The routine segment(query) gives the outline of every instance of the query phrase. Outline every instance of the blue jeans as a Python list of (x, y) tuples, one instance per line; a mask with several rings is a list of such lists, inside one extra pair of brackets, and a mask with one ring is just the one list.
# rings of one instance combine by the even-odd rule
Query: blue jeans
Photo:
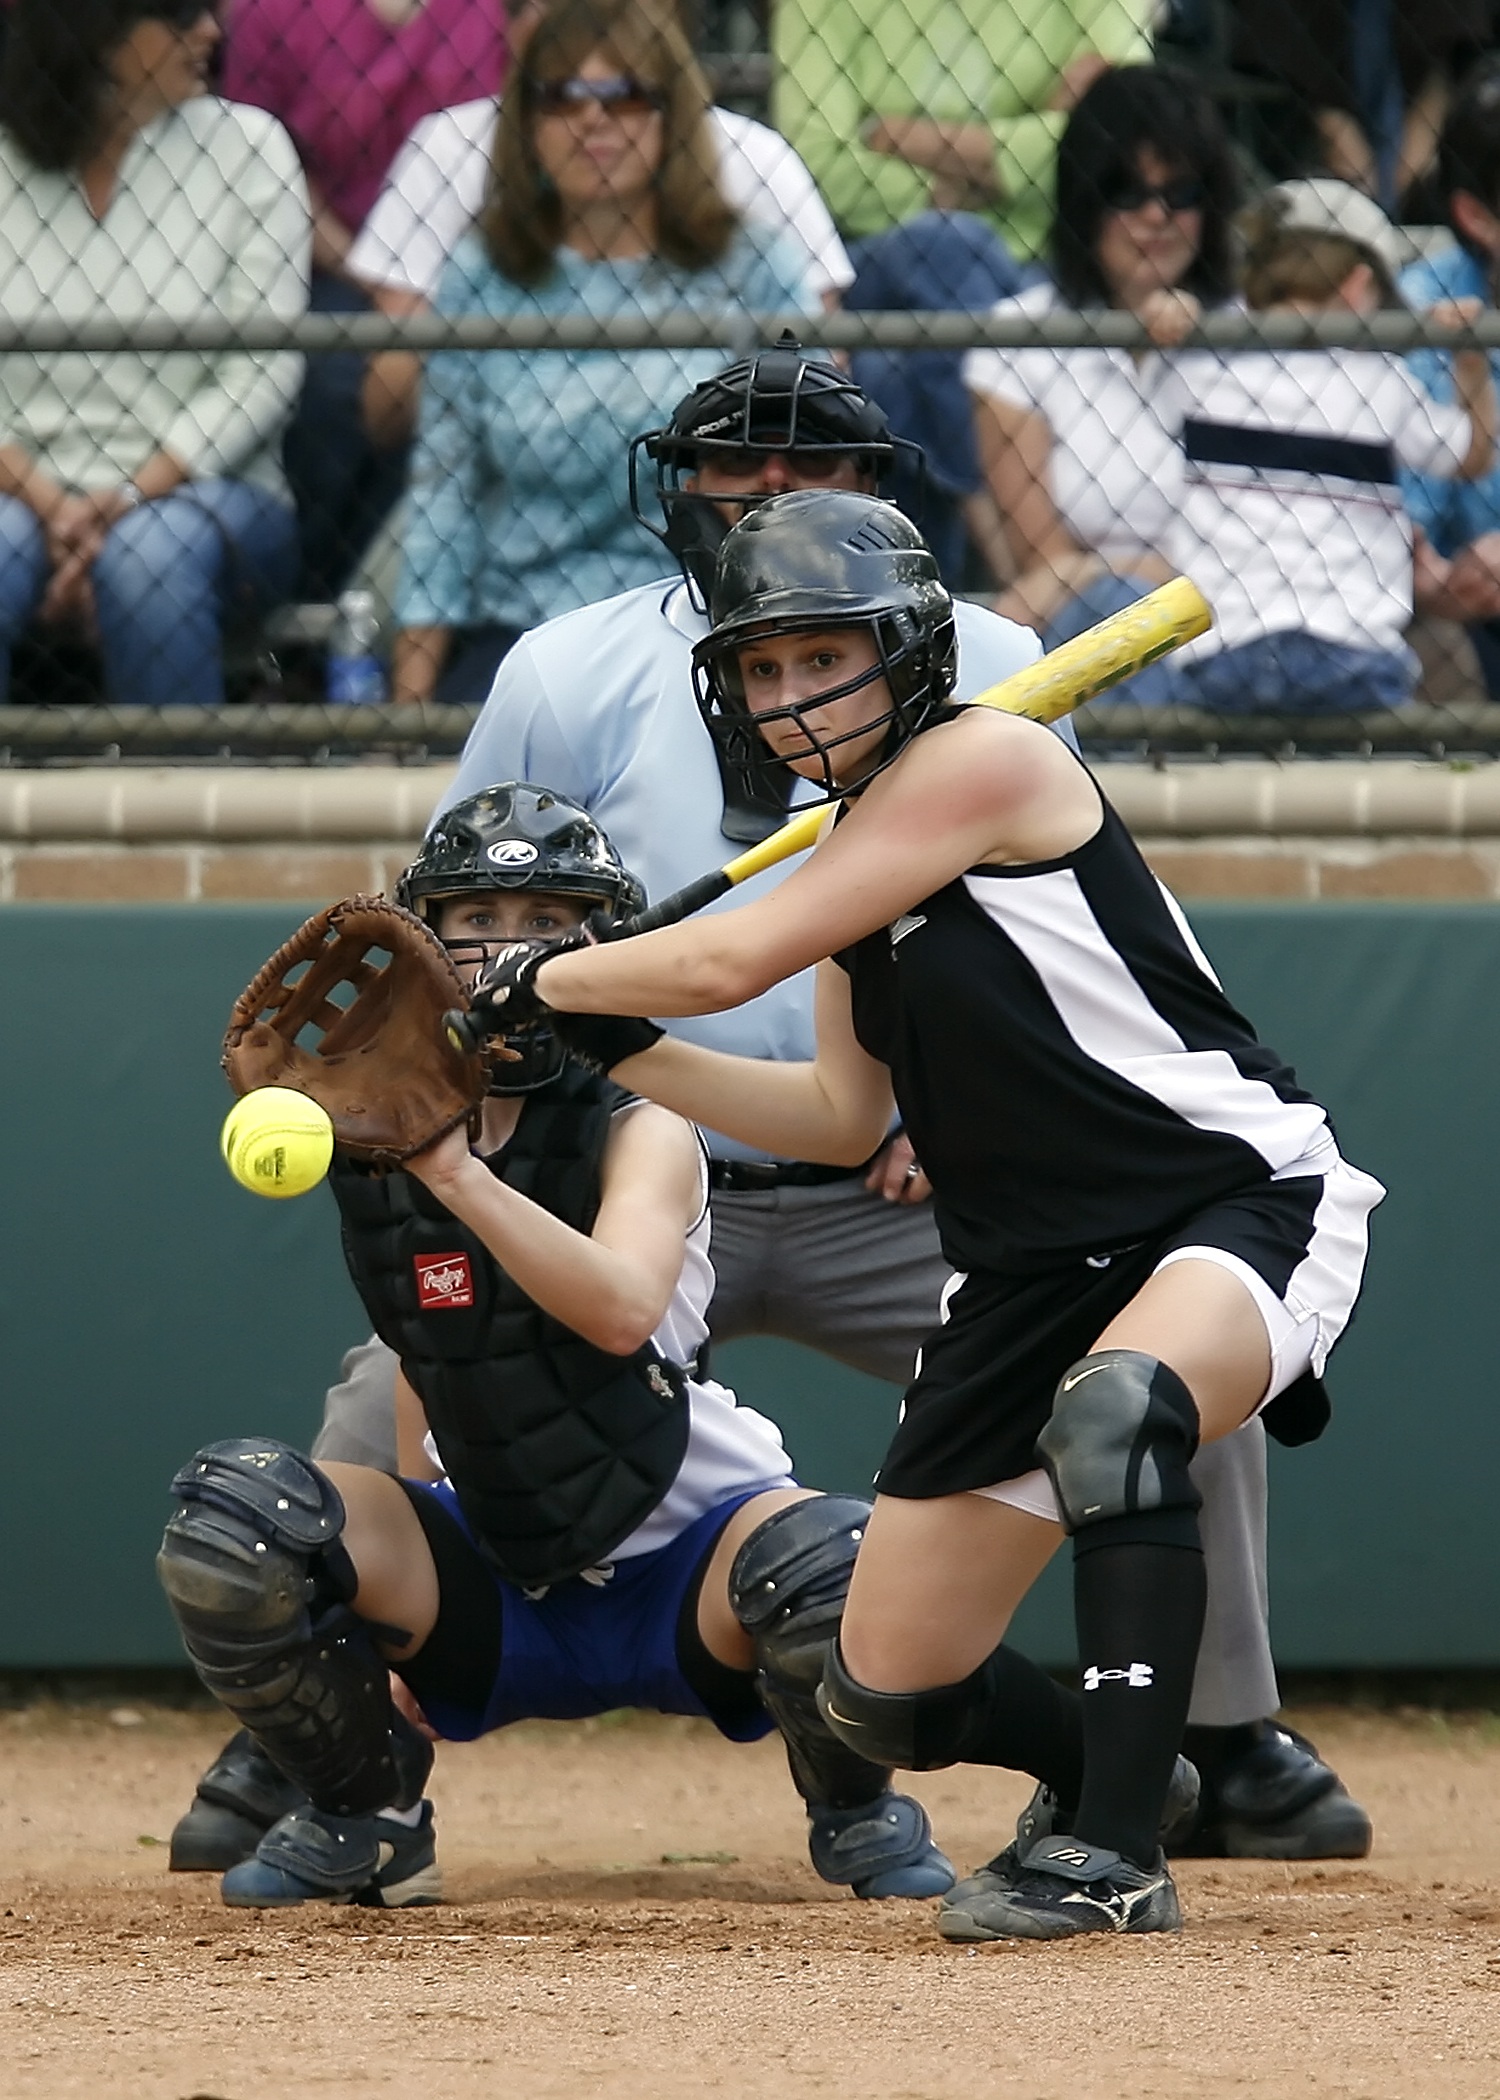
[[(1400, 706), (1413, 697), (1417, 674), (1416, 660), (1410, 652), (1361, 649), (1335, 643), (1303, 630), (1287, 629), (1185, 664), (1166, 659), (1103, 693), (1089, 705), (1101, 711), (1121, 701), (1145, 708), (1173, 706), (1196, 707), (1211, 713), (1297, 715), (1361, 713)], [(1139, 600), (1152, 586), (1142, 578), (1105, 573), (1067, 602), (1042, 634), (1046, 651)]]
[(1363, 713), (1397, 707), (1412, 699), (1418, 673), (1410, 652), (1359, 648), (1339, 644), (1301, 629), (1268, 634), (1176, 668), (1176, 702), (1222, 714), (1258, 713), (1292, 715)]
[[(297, 522), (289, 505), (261, 489), (229, 479), (212, 479), (185, 484), (182, 490), (128, 512), (113, 526), (93, 566), (92, 578), (107, 696), (118, 705), (157, 706), (172, 703), (211, 706), (223, 702), (222, 633), (230, 613), (254, 615), (292, 595), (297, 576)], [(0, 496), (0, 696), (8, 690), (11, 648), (36, 611), (50, 574), (43, 530), (33, 512), (16, 499)]]

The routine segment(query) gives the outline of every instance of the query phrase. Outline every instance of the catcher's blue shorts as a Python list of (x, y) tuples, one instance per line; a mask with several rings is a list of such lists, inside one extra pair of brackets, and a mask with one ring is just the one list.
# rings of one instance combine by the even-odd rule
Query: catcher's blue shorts
[(449, 1482), (430, 1484), (403, 1480), (437, 1565), (441, 1599), (438, 1621), (422, 1651), (399, 1669), (433, 1727), (446, 1739), (467, 1741), (526, 1718), (573, 1719), (628, 1707), (705, 1717), (733, 1741), (754, 1741), (770, 1731), (771, 1719), (745, 1689), (713, 1711), (683, 1674), (679, 1659), (679, 1623), (699, 1570), (734, 1511), (764, 1489), (753, 1487), (718, 1504), (658, 1551), (616, 1561), (604, 1581), (574, 1577), (532, 1595), (500, 1576), (481, 1555)]

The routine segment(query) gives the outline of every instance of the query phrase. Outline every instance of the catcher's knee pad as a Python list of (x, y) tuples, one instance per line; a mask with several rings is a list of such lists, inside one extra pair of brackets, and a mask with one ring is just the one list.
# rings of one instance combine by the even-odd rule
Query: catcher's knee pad
[(367, 1627), (347, 1606), (355, 1585), (352, 1567), (339, 1541), (346, 1513), (336, 1489), (310, 1462), (282, 1442), (267, 1439), (222, 1442), (206, 1447), (173, 1478), (179, 1506), (167, 1526), (156, 1565), (188, 1653), (204, 1685), (255, 1735), (281, 1771), (318, 1805), (341, 1815), (419, 1800), (432, 1755), (430, 1746), (392, 1709), (387, 1672)]
[(828, 1730), (817, 1708), (817, 1688), (837, 1634), (854, 1562), (872, 1509), (868, 1501), (848, 1496), (821, 1496), (786, 1506), (762, 1523), (739, 1548), (728, 1577), (730, 1607), (755, 1642), (758, 1691), (785, 1741), (794, 1781), (807, 1803), (833, 1808), (855, 1807), (872, 1801), (887, 1788), (888, 1769), (852, 1752)]
[(836, 1643), (827, 1661), (818, 1703), (824, 1720), (841, 1742), (870, 1760), (908, 1770), (935, 1770), (968, 1760), (977, 1747), (999, 1685), (1006, 1652), (1001, 1648), (961, 1682), (912, 1692), (879, 1692), (863, 1685), (851, 1676)]
[(1201, 1498), (1188, 1470), (1199, 1441), (1199, 1417), (1191, 1393), (1177, 1373), (1150, 1355), (1126, 1349), (1107, 1349), (1078, 1360), (1059, 1382), (1052, 1415), (1038, 1437), (1037, 1448), (1055, 1488), (1066, 1528), (1074, 1535), (1113, 1519), (1138, 1519), (1140, 1534), (1168, 1544), (1181, 1532), (1183, 1543), (1191, 1543)]

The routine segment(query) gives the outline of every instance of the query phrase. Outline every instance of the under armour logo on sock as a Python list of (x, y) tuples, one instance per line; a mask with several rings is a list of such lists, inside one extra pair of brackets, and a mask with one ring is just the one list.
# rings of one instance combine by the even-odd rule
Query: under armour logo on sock
[(1153, 1683), (1153, 1666), (1133, 1661), (1126, 1669), (1100, 1669), (1091, 1665), (1083, 1672), (1083, 1690), (1092, 1692), (1109, 1682), (1121, 1682), (1132, 1688), (1150, 1688)]

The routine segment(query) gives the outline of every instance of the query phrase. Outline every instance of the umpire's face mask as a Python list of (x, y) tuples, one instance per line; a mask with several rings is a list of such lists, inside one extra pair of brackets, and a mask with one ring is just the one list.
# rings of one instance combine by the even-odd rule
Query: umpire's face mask
[[(470, 892), (429, 900), (428, 916), (465, 986), (471, 988), (481, 968), (509, 943), (520, 940), (556, 940), (580, 926), (599, 900), (524, 889)], [(565, 1054), (550, 1030), (534, 1029), (498, 1038), (506, 1055), (491, 1058), (490, 1093), (504, 1096), (531, 1093), (558, 1077)]]

